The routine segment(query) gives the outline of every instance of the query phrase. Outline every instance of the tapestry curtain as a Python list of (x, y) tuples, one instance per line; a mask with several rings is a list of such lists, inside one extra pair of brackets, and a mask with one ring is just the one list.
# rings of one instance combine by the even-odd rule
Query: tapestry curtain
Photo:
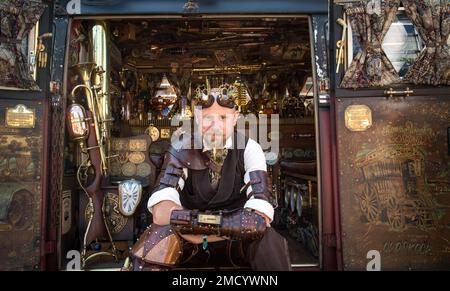
[(450, 85), (450, 48), (447, 42), (450, 32), (450, 2), (447, 0), (403, 0), (403, 5), (408, 16), (418, 32), (423, 41), (425, 47), (420, 54), (405, 76), (404, 81), (408, 83), (430, 85)]
[(350, 22), (352, 30), (356, 33), (361, 46), (361, 50), (357, 54), (346, 72), (341, 85), (342, 88), (352, 88), (377, 87), (395, 83), (398, 79), (398, 75), (382, 48), (382, 41), (396, 16), (400, 2), (400, 0), (380, 0), (378, 1), (363, 1), (346, 5), (345, 10)]
[(0, 87), (16, 88), (32, 90), (37, 90), (39, 89), (33, 79), (28, 66), (27, 58), (22, 51), (22, 41), (28, 34), (39, 19), (44, 10), (44, 4), (39, 0), (2, 0), (0, 3)]

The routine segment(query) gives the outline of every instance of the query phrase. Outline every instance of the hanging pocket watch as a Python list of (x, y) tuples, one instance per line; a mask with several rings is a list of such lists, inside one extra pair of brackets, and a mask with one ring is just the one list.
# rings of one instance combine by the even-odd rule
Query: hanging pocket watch
[(158, 140), (160, 136), (160, 133), (158, 128), (154, 126), (149, 126), (145, 131), (151, 138), (152, 142), (154, 142)]

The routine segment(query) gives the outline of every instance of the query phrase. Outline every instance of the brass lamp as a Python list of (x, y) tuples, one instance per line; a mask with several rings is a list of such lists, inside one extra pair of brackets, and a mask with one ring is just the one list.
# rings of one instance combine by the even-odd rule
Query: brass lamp
[(77, 141), (82, 144), (87, 138), (89, 134), (89, 127), (87, 121), (87, 117), (85, 109), (80, 104), (74, 103), (68, 107), (67, 112), (67, 117), (68, 133), (70, 137), (73, 141)]
[(247, 88), (245, 84), (241, 80), (238, 76), (233, 85), (236, 89), (235, 98), (235, 102), (239, 109), (239, 112), (244, 113), (246, 112), (247, 108), (246, 109), (247, 104), (251, 101), (251, 98)]

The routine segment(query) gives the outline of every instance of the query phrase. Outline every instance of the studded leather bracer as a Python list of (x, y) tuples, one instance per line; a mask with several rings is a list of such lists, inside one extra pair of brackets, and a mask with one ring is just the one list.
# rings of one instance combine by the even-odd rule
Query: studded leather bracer
[(266, 229), (266, 224), (265, 220), (262, 216), (251, 210), (243, 209), (239, 209), (232, 211), (204, 212), (200, 212), (197, 210), (174, 210), (171, 214), (171, 224), (174, 230), (182, 234), (198, 234), (224, 236), (238, 240), (254, 240), (262, 238)]
[(178, 190), (179, 185), (178, 183), (181, 177), (182, 179), (184, 174), (183, 171), (183, 166), (181, 162), (175, 157), (168, 152), (164, 156), (164, 162), (162, 167), (161, 172), (157, 180), (156, 190), (160, 190), (167, 187), (174, 188)]
[(250, 180), (241, 190), (241, 192), (246, 191), (249, 186), (251, 186), (252, 191), (248, 194), (248, 198), (252, 197), (252, 196), (256, 199), (261, 199), (266, 201), (270, 203), (271, 191), (269, 179), (267, 172), (262, 170), (257, 170), (249, 172), (249, 176)]

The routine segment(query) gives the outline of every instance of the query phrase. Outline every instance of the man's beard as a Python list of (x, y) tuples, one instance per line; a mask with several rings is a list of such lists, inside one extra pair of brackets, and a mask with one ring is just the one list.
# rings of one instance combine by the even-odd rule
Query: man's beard
[(220, 149), (224, 148), (226, 139), (224, 134), (220, 131), (211, 130), (206, 132), (203, 136), (203, 148), (207, 150), (214, 148), (219, 149)]

